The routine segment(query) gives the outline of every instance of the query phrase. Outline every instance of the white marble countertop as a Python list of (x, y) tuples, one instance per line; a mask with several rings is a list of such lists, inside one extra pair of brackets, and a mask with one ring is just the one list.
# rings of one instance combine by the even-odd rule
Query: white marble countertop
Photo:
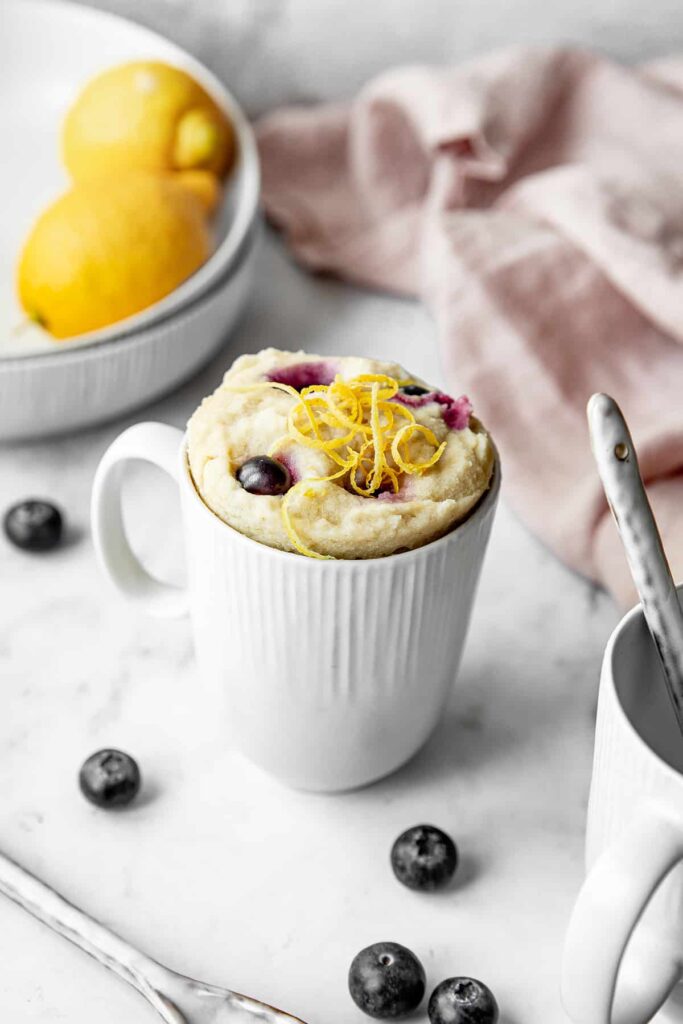
[[(346, 974), (353, 955), (367, 943), (388, 938), (409, 945), (425, 963), (430, 987), (451, 974), (473, 974), (492, 986), (503, 1009), (503, 1024), (553, 1024), (564, 1020), (558, 996), (559, 955), (567, 917), (582, 874), (582, 835), (588, 787), (601, 648), (618, 616), (609, 599), (559, 565), (502, 506), (494, 529), (462, 669), (443, 725), (423, 752), (395, 776), (359, 792), (329, 797), (288, 791), (208, 736), (197, 694), (188, 626), (140, 619), (100, 578), (93, 556), (87, 517), (90, 484), (98, 456), (124, 424), (120, 422), (76, 437), (0, 449), (0, 504), (39, 494), (59, 501), (72, 524), (69, 544), (42, 558), (22, 554), (0, 540), (0, 846), (140, 947), (177, 969), (278, 1004), (313, 1024), (354, 1024), (366, 1020), (347, 995)], [(431, 321), (419, 307), (308, 277), (295, 268), (278, 243), (266, 240), (253, 306), (221, 355), (194, 382), (130, 419), (152, 418), (181, 424), (236, 354), (270, 344), (333, 353), (359, 352), (400, 360), (428, 379), (440, 379)], [(72, 1024), (142, 1024), (155, 1016), (132, 991), (5, 900), (0, 903), (0, 1017), (9, 1024), (62, 1021)], [(398, 886), (387, 864), (390, 845), (400, 830), (424, 820), (452, 832), (464, 857), (458, 885), (442, 895), (418, 896)], [(131, 533), (154, 567), (174, 572), (182, 559), (173, 491), (147, 470), (132, 477), (129, 489)], [(82, 759), (104, 745), (118, 745), (137, 757), (147, 781), (144, 798), (129, 812), (108, 815), (86, 804), (75, 783)]]

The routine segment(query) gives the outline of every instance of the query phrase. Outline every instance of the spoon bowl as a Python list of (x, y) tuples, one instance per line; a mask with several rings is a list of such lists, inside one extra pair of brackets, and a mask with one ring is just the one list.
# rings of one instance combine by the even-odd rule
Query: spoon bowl
[(170, 1024), (266, 1024), (306, 1024), (299, 1019), (252, 998), (179, 975), (164, 968), (160, 968), (159, 984), (149, 994), (148, 998), (163, 1020)]

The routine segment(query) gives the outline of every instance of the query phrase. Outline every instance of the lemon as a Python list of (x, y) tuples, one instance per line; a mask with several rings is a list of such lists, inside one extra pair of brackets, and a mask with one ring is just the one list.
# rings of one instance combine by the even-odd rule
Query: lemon
[(212, 249), (205, 200), (181, 181), (182, 176), (129, 172), (114, 177), (77, 183), (43, 212), (31, 231), (21, 254), (18, 269), (19, 299), (28, 316), (44, 327), (57, 338), (66, 338), (116, 322), (143, 309), (167, 295), (204, 263)]
[(62, 147), (65, 164), (72, 178), (79, 181), (128, 169), (142, 169), (155, 171), (190, 170), (210, 171), (220, 178), (226, 174), (234, 158), (235, 144), (233, 128), (228, 118), (201, 86), (184, 71), (161, 62), (139, 61), (110, 68), (89, 82), (68, 112), (63, 126)]
[(217, 177), (211, 172), (199, 170), (188, 170), (175, 173), (173, 176), (176, 181), (194, 193), (203, 205), (208, 215), (213, 215), (216, 211), (223, 195), (223, 191)]

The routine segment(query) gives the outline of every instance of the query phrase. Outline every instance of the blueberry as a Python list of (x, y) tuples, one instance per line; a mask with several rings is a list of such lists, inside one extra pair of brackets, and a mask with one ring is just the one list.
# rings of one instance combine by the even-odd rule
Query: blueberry
[(84, 762), (79, 775), (79, 785), (84, 796), (92, 803), (99, 807), (106, 808), (122, 807), (128, 805), (135, 797), (139, 791), (141, 783), (140, 771), (134, 759), (125, 753), (112, 749), (104, 749), (92, 755)]
[(499, 1009), (493, 994), (486, 985), (475, 979), (464, 977), (449, 978), (439, 984), (430, 997), (428, 1008), (429, 1024), (496, 1024), (499, 1018)]
[(63, 519), (59, 509), (49, 502), (38, 499), (29, 499), (11, 506), (5, 514), (3, 521), (4, 532), (9, 540), (16, 546), (26, 551), (39, 552), (50, 550), (59, 544), (63, 529)]
[(417, 1008), (422, 1000), (425, 990), (425, 972), (417, 957), (407, 948), (395, 942), (378, 942), (364, 949), (356, 955), (349, 970), (348, 983), (350, 994), (357, 1006), (371, 1017), (382, 1019), (395, 1019), (408, 1014)]
[(249, 459), (243, 463), (237, 471), (236, 478), (243, 488), (250, 493), (262, 495), (279, 495), (284, 493), (291, 487), (291, 479), (290, 474), (286, 466), (269, 456), (261, 455)]
[(400, 391), (404, 394), (410, 396), (422, 396), (430, 393), (429, 389), (419, 385), (405, 385), (400, 388)]
[(421, 891), (433, 891), (446, 885), (454, 875), (458, 864), (458, 852), (453, 840), (441, 830), (431, 825), (420, 825), (409, 829), (399, 836), (393, 845), (391, 852), (391, 864), (397, 879), (409, 888)]

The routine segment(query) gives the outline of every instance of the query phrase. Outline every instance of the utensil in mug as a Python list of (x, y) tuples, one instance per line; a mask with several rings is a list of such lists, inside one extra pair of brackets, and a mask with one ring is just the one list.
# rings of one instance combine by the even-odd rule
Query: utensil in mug
[(594, 394), (590, 400), (587, 409), (593, 452), (606, 496), (612, 510), (625, 550), (633, 578), (652, 637), (660, 657), (673, 712), (676, 716), (683, 743), (683, 615), (657, 526), (640, 474), (636, 450), (623, 414), (614, 399), (605, 394)]
[[(501, 473), (497, 462), (490, 489), (466, 520), (442, 538), (416, 549), (377, 559), (319, 561), (262, 545), (231, 528), (210, 511), (198, 495), (189, 470), (184, 435), (177, 429), (163, 424), (145, 423), (128, 428), (109, 448), (98, 467), (93, 487), (92, 520), (95, 548), (104, 571), (129, 600), (156, 616), (191, 615), (197, 658), (206, 687), (219, 690), (234, 743), (254, 761), (295, 787), (330, 791), (357, 787), (392, 772), (418, 751), (440, 719), (460, 661), (474, 597), (498, 497)], [(179, 485), (188, 575), (187, 590), (152, 579), (132, 551), (123, 528), (120, 487), (125, 464), (138, 458), (162, 467)]]
[(635, 608), (620, 622), (607, 645), (602, 668), (586, 845), (589, 874), (576, 903), (567, 934), (562, 971), (562, 994), (565, 1007), (574, 1024), (647, 1024), (663, 1004), (667, 1004), (665, 1021), (683, 1023), (683, 748), (662, 677), (662, 669), (641, 608)]
[(35, 917), (79, 947), (131, 985), (148, 1001), (167, 1024), (305, 1024), (299, 1019), (249, 997), (179, 975), (134, 949), (116, 935), (75, 907), (52, 889), (7, 857), (0, 853), (0, 891)]

